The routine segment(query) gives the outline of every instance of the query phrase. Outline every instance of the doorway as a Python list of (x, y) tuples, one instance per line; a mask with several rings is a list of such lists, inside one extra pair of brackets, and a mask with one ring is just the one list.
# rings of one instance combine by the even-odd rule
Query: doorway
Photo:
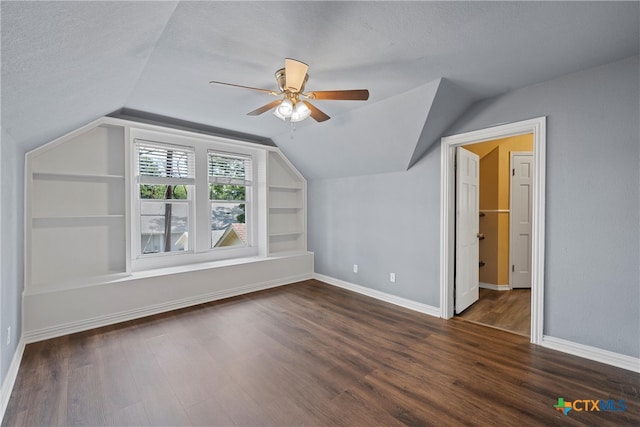
[(441, 273), (440, 277), (441, 303), (441, 317), (447, 319), (454, 316), (455, 224), (455, 170), (454, 161), (457, 147), (525, 134), (533, 134), (534, 157), (532, 174), (531, 253), (531, 288), (530, 307), (531, 318), (529, 335), (532, 343), (538, 344), (542, 341), (543, 321), (544, 236), (544, 214), (546, 119), (543, 117), (520, 122), (502, 125), (443, 138), (441, 148), (442, 171), (441, 206)]
[[(456, 170), (456, 229), (455, 312), (460, 319), (512, 332), (529, 337), (530, 332), (531, 244), (531, 196), (533, 161), (533, 136), (531, 133), (457, 147), (458, 157), (477, 156), (478, 176), (476, 193), (478, 208), (472, 213), (475, 226), (466, 235), (474, 240), (475, 258), (472, 260), (460, 254), (460, 240), (464, 235), (465, 228), (461, 221), (470, 222), (463, 214), (467, 209), (459, 204), (466, 189), (475, 187), (464, 184), (466, 162), (457, 161)], [(474, 294), (467, 302), (460, 298), (461, 291), (473, 284), (478, 284)], [(468, 280), (469, 275), (478, 278), (477, 282)]]

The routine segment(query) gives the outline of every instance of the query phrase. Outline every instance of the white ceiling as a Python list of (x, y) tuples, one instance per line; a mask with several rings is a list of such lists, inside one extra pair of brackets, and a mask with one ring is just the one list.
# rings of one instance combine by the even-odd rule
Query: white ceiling
[[(2, 1), (2, 128), (29, 150), (92, 120), (124, 107), (238, 132), (271, 138), (310, 179), (408, 169), (473, 101), (555, 77), (638, 54), (640, 34), (639, 2), (223, 2), (46, 2)], [(310, 64), (307, 90), (370, 89), (370, 101), (315, 101), (316, 105), (333, 118), (321, 124), (310, 119), (299, 124), (292, 139), (289, 126), (268, 113), (253, 118), (246, 113), (274, 99), (268, 95), (238, 88), (208, 85), (210, 79), (276, 90), (274, 71), (283, 66), (285, 56)]]

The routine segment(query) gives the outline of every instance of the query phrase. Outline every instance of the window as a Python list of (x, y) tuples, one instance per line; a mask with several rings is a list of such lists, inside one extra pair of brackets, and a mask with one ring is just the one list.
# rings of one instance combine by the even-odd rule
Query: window
[(250, 157), (214, 151), (209, 151), (208, 156), (210, 210), (211, 214), (211, 248), (219, 248), (233, 246), (245, 246), (249, 244), (248, 235), (249, 237), (247, 217), (250, 217), (251, 184), (252, 170)]
[[(261, 215), (266, 216), (266, 205), (260, 206), (257, 200), (265, 200), (266, 184), (266, 168), (258, 166), (267, 160), (263, 150), (221, 139), (211, 140), (131, 128), (130, 136), (132, 144), (131, 227), (131, 267), (133, 271), (218, 260), (256, 256), (265, 245), (257, 229)], [(261, 182), (264, 189), (257, 188), (256, 182)]]
[(139, 224), (140, 254), (147, 254), (183, 251), (189, 251), (188, 235), (193, 209), (192, 195), (195, 182), (195, 155), (193, 150), (188, 147), (179, 147), (136, 140), (137, 192), (139, 203)]

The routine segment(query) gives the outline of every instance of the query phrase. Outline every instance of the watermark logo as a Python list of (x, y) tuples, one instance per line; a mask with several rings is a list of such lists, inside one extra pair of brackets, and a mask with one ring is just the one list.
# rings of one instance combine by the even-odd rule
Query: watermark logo
[(571, 410), (578, 412), (586, 412), (615, 411), (621, 412), (626, 410), (625, 400), (607, 400), (599, 399), (601, 400), (586, 399), (570, 401), (565, 401), (565, 398), (559, 397), (556, 404), (552, 406), (558, 411), (562, 412), (566, 417)]
[(558, 403), (553, 407), (557, 410), (563, 412), (565, 416), (569, 413), (568, 412), (572, 410), (572, 403), (570, 402), (566, 402), (565, 403), (564, 398), (559, 397), (561, 398), (558, 398)]

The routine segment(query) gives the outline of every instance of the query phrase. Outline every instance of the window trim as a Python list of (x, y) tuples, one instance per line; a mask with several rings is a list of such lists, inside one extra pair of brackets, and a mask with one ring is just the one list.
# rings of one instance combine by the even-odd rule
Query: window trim
[[(266, 192), (266, 156), (264, 149), (250, 147), (240, 142), (217, 137), (200, 138), (137, 128), (130, 128), (128, 137), (130, 161), (127, 173), (130, 177), (129, 205), (130, 209), (129, 236), (131, 272), (205, 262), (253, 257), (266, 253), (266, 242), (262, 235), (266, 233), (262, 228), (266, 225), (267, 208), (265, 200), (260, 194)], [(195, 161), (195, 178), (191, 193), (192, 207), (189, 220), (189, 250), (148, 254), (141, 254), (140, 229), (140, 202), (138, 186), (136, 140), (141, 140), (162, 145), (193, 148)], [(231, 247), (220, 247), (212, 248), (211, 235), (211, 201), (209, 197), (209, 184), (208, 153), (211, 151), (249, 158), (251, 165), (251, 194), (247, 196), (249, 208), (246, 215), (248, 245)], [(208, 230), (208, 238), (202, 231), (204, 227)]]
[[(251, 247), (255, 244), (252, 233), (253, 227), (253, 221), (246, 221), (247, 218), (252, 219), (252, 214), (254, 210), (255, 199), (253, 195), (254, 191), (253, 187), (254, 165), (253, 157), (249, 155), (219, 150), (220, 149), (207, 149), (207, 170), (208, 188), (209, 192), (208, 196), (210, 209), (212, 208), (213, 203), (229, 203), (238, 202), (235, 200), (222, 200), (210, 198), (210, 188), (212, 184), (241, 186), (245, 188), (245, 197), (243, 201), (245, 205), (245, 241), (243, 247)], [(211, 174), (211, 159), (212, 155), (243, 160), (245, 168), (244, 179), (219, 177)], [(216, 251), (229, 249), (230, 247), (215, 247), (212, 237), (210, 243), (210, 250)], [(210, 212), (209, 217), (210, 224), (209, 229), (211, 229), (211, 222), (212, 218)], [(247, 164), (249, 168), (247, 173)], [(238, 248), (242, 246), (235, 246)]]
[[(194, 194), (196, 181), (195, 176), (195, 148), (191, 146), (162, 143), (139, 138), (134, 138), (133, 143), (133, 175), (134, 189), (132, 202), (135, 207), (135, 211), (137, 226), (132, 253), (136, 254), (136, 258), (143, 258), (181, 254), (193, 252), (193, 246), (190, 240), (185, 251), (168, 251), (149, 253), (144, 253), (141, 240), (142, 224), (142, 208), (145, 203), (169, 203), (186, 204), (188, 215), (187, 235), (194, 235), (195, 198)], [(172, 150), (184, 152), (188, 161), (186, 175), (174, 177), (143, 175), (140, 171), (140, 147), (155, 148), (168, 151)], [(188, 199), (141, 199), (139, 186), (146, 185), (171, 185), (175, 186), (182, 185), (187, 186)]]

